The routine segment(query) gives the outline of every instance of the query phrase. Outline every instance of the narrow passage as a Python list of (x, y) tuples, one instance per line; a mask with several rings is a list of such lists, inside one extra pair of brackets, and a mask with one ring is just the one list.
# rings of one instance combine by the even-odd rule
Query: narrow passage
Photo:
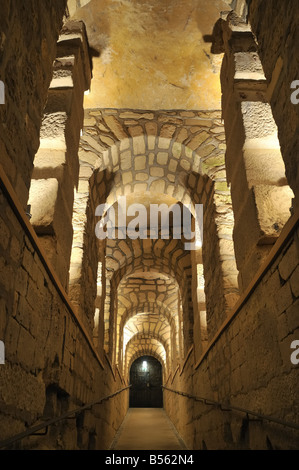
[(182, 439), (178, 434), (165, 412), (163, 408), (129, 408), (128, 412), (111, 446), (110, 450), (178, 450), (187, 448)]

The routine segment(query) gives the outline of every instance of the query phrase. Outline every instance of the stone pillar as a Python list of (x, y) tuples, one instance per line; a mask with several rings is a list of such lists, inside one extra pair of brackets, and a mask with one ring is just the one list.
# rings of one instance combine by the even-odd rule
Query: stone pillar
[(206, 310), (206, 301), (204, 287), (204, 279), (202, 255), (202, 249), (191, 251), (192, 265), (192, 293), (193, 301), (194, 323), (194, 330), (193, 334), (195, 353), (195, 358), (198, 359), (206, 347), (208, 338), (207, 333)]
[(53, 67), (53, 77), (50, 86), (40, 134), (40, 147), (35, 157), (34, 166), (28, 204), (31, 206), (31, 222), (62, 284), (66, 289), (68, 282), (68, 275), (73, 234), (72, 225), (72, 216), (74, 197), (74, 188), (78, 186), (79, 163), (78, 156), (78, 149), (81, 130), (83, 126), (83, 103), (84, 91), (89, 89), (91, 77), (90, 61), (88, 52), (85, 28), (82, 22), (68, 22), (63, 28), (57, 46), (57, 52)]
[(223, 25), (223, 41), (225, 53), (221, 74), (222, 96), (222, 107), (227, 142), (226, 163), (227, 179), (231, 186), (231, 194), (235, 220), (234, 235), (235, 253), (239, 275), (239, 286), (241, 291), (246, 288), (280, 234), (282, 228), (290, 216), (293, 193), (289, 187), (285, 174), (285, 169), (280, 150), (276, 127), (269, 104), (266, 99), (267, 88), (262, 66), (257, 51), (257, 46), (249, 26), (234, 13), (230, 13)]
[[(79, 184), (75, 196), (72, 223), (74, 232), (71, 252), (69, 276), (69, 296), (78, 314), (92, 337), (93, 333), (95, 316), (95, 308), (99, 308), (97, 298), (97, 286), (98, 264), (101, 260), (105, 267), (106, 257), (105, 259), (106, 240), (99, 240), (96, 235), (96, 226), (100, 219), (96, 214), (96, 209), (98, 205), (105, 203), (107, 196), (111, 174), (105, 170), (92, 172), (92, 168), (88, 168), (89, 172), (84, 171), (87, 167), (80, 164), (80, 169)], [(104, 294), (101, 303), (103, 308), (109, 294), (109, 289), (107, 289), (106, 280), (103, 275), (102, 282), (104, 289)], [(102, 312), (100, 311), (100, 316), (99, 321), (102, 321)]]
[[(208, 340), (212, 339), (216, 332), (224, 321), (234, 305), (238, 301), (239, 293), (237, 283), (237, 272), (232, 235), (234, 219), (232, 211), (230, 191), (225, 180), (215, 182), (206, 176), (198, 175), (194, 182), (192, 195), (194, 202), (203, 204), (203, 236), (202, 253), (196, 263), (203, 265), (204, 283), (204, 293), (202, 289), (198, 292), (202, 301), (199, 306), (201, 310), (197, 309), (199, 313), (197, 322), (200, 326), (204, 320), (205, 314), (200, 312), (206, 312), (207, 330)], [(202, 309), (205, 300), (206, 309)], [(193, 276), (197, 276), (197, 272), (194, 272)]]
[(104, 307), (106, 286), (105, 285), (105, 241), (101, 241), (99, 244), (99, 259), (97, 277), (97, 289), (95, 303), (94, 325), (93, 332), (93, 338), (94, 344), (98, 350), (101, 356), (103, 350), (104, 336)]

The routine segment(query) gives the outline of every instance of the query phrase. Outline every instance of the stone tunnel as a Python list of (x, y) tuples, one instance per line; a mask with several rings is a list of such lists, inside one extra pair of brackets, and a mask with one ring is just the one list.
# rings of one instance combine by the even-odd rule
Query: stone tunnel
[(127, 0), (8, 0), (1, 5), (0, 30), (0, 328), (0, 448), (18, 450), (182, 449), (199, 450), (298, 449), (299, 425), (299, 313), (298, 140), (299, 112), (297, 84), (298, 5), (291, 1), (233, 0), (162, 1)]

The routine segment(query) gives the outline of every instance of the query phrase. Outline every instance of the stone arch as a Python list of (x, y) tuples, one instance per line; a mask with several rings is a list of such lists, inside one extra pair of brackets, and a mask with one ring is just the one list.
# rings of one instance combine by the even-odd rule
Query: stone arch
[(121, 344), (123, 336), (122, 334), (125, 323), (134, 315), (141, 312), (154, 314), (160, 318), (166, 318), (172, 329), (172, 345), (171, 343), (172, 356), (178, 359), (180, 355), (179, 352), (179, 315), (180, 306), (179, 285), (177, 281), (159, 271), (152, 272), (134, 271), (131, 275), (123, 277), (119, 285), (117, 292), (118, 297), (117, 326), (117, 340), (116, 349), (117, 347), (116, 357), (118, 357), (121, 349)]
[[(155, 183), (152, 193), (154, 197), (163, 195), (191, 205), (202, 203), (206, 206), (206, 215), (204, 221), (209, 229), (212, 224), (213, 242), (217, 250), (203, 250), (204, 275), (207, 277), (206, 288), (208, 324), (209, 333), (211, 337), (237, 298), (236, 273), (231, 235), (233, 224), (229, 189), (226, 182), (224, 158), (224, 130), (218, 113), (190, 113), (193, 117), (183, 116), (181, 112), (171, 116), (161, 112), (133, 112), (118, 110), (86, 110), (85, 124), (79, 150), (80, 168), (79, 188), (84, 192), (86, 206), (94, 208), (101, 198), (101, 203), (114, 204), (119, 196), (134, 194), (135, 184), (147, 185), (138, 187), (138, 195)], [(106, 272), (109, 284), (106, 288), (106, 292), (114, 295), (113, 306), (106, 298), (105, 307), (105, 320), (107, 326), (108, 316), (116, 325), (117, 285), (125, 274), (150, 270), (146, 264), (148, 260), (141, 256), (135, 256), (131, 264), (127, 262), (128, 253), (134, 255), (140, 241), (132, 241), (136, 246), (121, 255), (122, 261), (106, 253), (110, 251), (108, 239), (106, 242), (105, 252)], [(191, 314), (190, 321), (184, 322), (185, 354), (193, 341), (193, 303), (190, 284), (189, 294), (183, 289), (181, 295), (182, 303)], [(177, 265), (190, 283), (193, 262), (183, 255)], [(160, 241), (153, 245), (151, 239), (142, 243), (155, 252), (161, 250)], [(123, 178), (127, 171), (132, 173), (132, 180)], [(165, 268), (159, 259), (160, 266), (155, 266), (156, 271)], [(108, 175), (106, 185), (102, 182), (104, 173)], [(151, 168), (155, 168), (160, 174), (150, 174)], [(218, 298), (213, 288), (216, 282)], [(90, 268), (91, 254), (87, 256)], [(85, 235), (91, 231), (85, 227)], [(95, 274), (91, 277), (95, 286)], [(186, 262), (179, 266), (184, 258)], [(78, 198), (75, 197), (75, 208)], [(118, 249), (113, 248), (115, 255)]]
[[(126, 354), (127, 346), (129, 347), (130, 342), (134, 342), (139, 339), (144, 339), (148, 341), (153, 339), (157, 341), (162, 344), (165, 351), (165, 364), (168, 371), (171, 367), (171, 354), (169, 341), (167, 337), (165, 336), (165, 332), (161, 332), (161, 329), (156, 331), (151, 329), (151, 324), (154, 319), (154, 315), (146, 315), (146, 320), (140, 317), (144, 315), (140, 313), (133, 317), (136, 322), (134, 330), (128, 339), (125, 345), (124, 350), (124, 355), (125, 363), (126, 359)], [(156, 320), (156, 326), (161, 327)], [(123, 364), (123, 368), (125, 369), (126, 364)], [(165, 328), (165, 323), (161, 325)], [(138, 316), (140, 321), (138, 323)], [(132, 323), (131, 321), (127, 323)]]
[[(175, 309), (177, 316), (180, 301), (183, 305), (182, 309), (185, 314), (184, 321), (187, 323), (193, 320), (188, 318), (188, 293), (191, 288), (190, 281), (188, 277), (188, 270), (190, 276), (191, 270), (191, 263), (190, 254), (169, 240), (162, 240), (172, 249), (174, 261), (170, 257), (168, 266), (164, 263), (167, 259), (160, 252), (154, 256), (150, 244), (149, 249), (144, 251), (147, 257), (144, 264), (142, 261), (144, 257), (140, 256), (136, 258), (132, 257), (132, 261), (118, 270), (115, 270), (111, 281), (111, 287), (113, 292), (112, 296), (115, 297), (117, 291), (119, 295), (118, 287), (122, 284), (126, 285), (132, 278), (137, 277), (143, 278), (143, 283), (154, 283), (154, 280), (146, 280), (150, 276), (159, 276), (164, 279), (157, 282), (165, 283), (169, 284), (175, 291), (172, 298), (172, 302), (176, 302)], [(148, 300), (152, 303), (156, 294), (150, 291), (151, 285), (140, 288), (149, 289), (147, 296), (152, 295)], [(123, 299), (127, 308), (130, 306), (129, 298), (126, 298), (126, 293), (119, 298)], [(158, 296), (159, 300), (166, 297), (161, 291)], [(145, 292), (138, 295), (138, 300), (141, 295), (146, 296)], [(171, 297), (168, 294), (168, 306)], [(179, 329), (179, 324), (177, 319), (177, 332)], [(162, 289), (162, 286), (157, 286), (157, 290)], [(109, 310), (106, 310), (106, 317), (107, 319)], [(119, 305), (119, 311), (122, 312), (122, 307)], [(112, 327), (111, 322), (109, 324), (109, 331)], [(182, 300), (178, 300), (179, 293)], [(179, 345), (179, 339), (177, 336), (177, 341)], [(152, 264), (145, 264), (151, 262)], [(165, 285), (163, 288), (166, 289)]]
[(147, 321), (152, 321), (152, 327), (154, 332), (162, 327), (167, 329), (168, 334), (167, 343), (169, 344), (170, 358), (170, 362), (169, 366), (176, 364), (179, 359), (179, 338), (178, 334), (179, 330), (178, 317), (178, 309), (171, 309), (166, 305), (159, 301), (154, 302), (140, 302), (135, 306), (122, 312), (118, 311), (121, 316), (118, 333), (119, 343), (119, 358), (120, 356), (120, 351), (125, 347), (126, 339), (126, 328), (128, 328), (130, 323), (130, 328), (134, 331), (134, 325), (131, 325), (133, 317), (138, 320), (137, 315), (144, 315), (143, 319)]
[(156, 339), (148, 339), (137, 337), (129, 343), (126, 351), (125, 366), (124, 376), (128, 378), (128, 373), (133, 362), (139, 357), (145, 355), (149, 355), (154, 357), (159, 360), (162, 365), (163, 377), (167, 377), (166, 357), (166, 353), (164, 348), (162, 344)]

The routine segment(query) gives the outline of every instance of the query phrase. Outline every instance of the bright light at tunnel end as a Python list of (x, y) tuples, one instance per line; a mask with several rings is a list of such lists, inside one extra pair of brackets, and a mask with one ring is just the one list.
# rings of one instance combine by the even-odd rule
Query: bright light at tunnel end
[[(166, 204), (149, 204), (149, 224), (148, 221), (148, 208), (144, 205), (140, 203), (134, 203), (127, 206), (126, 201), (126, 196), (121, 196), (117, 202), (116, 207), (108, 204), (101, 204), (97, 206), (95, 213), (96, 217), (101, 217), (95, 228), (95, 233), (97, 238), (102, 240), (107, 238), (110, 239), (152, 239), (183, 239), (185, 250), (197, 250), (202, 247), (203, 237), (203, 204), (197, 204), (193, 207), (189, 204), (173, 204), (169, 206)], [(170, 216), (172, 213), (172, 223), (170, 223)]]

